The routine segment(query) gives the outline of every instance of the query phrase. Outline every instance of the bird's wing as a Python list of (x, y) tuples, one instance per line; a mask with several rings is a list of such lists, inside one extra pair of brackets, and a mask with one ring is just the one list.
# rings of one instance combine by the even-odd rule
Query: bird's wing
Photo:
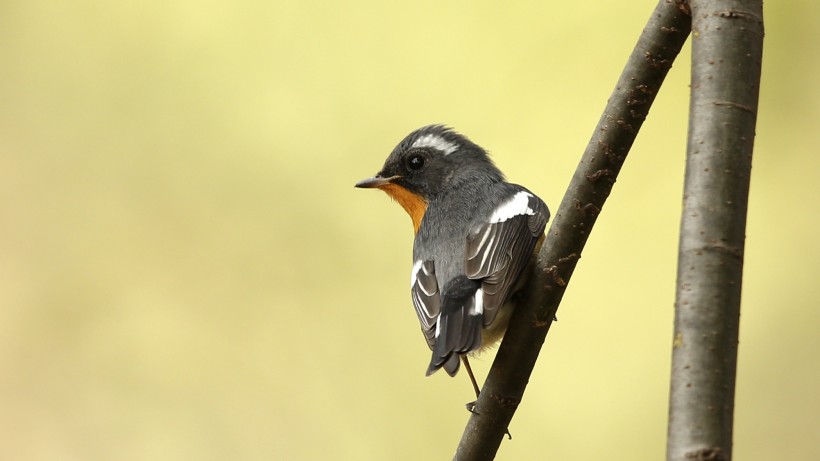
[(427, 376), (442, 367), (452, 377), (458, 371), (460, 363), (458, 355), (453, 352), (467, 352), (477, 349), (481, 343), (481, 307), (480, 282), (469, 279), (462, 275), (449, 282), (446, 287), (447, 295), (441, 295), (436, 276), (434, 262), (430, 260), (425, 261), (419, 260), (414, 264), (411, 277), (411, 286), (412, 300), (426, 340), (433, 353)]
[(458, 353), (466, 353), (480, 348), (482, 340), (482, 304), (483, 300), (480, 281), (470, 279), (463, 275), (459, 275), (445, 284), (441, 304), (441, 312), (435, 324), (434, 341), (433, 351), (430, 364), (427, 371), (428, 376), (443, 367), (450, 376), (454, 376), (459, 368), (459, 360)]
[(435, 332), (436, 322), (441, 309), (440, 295), (440, 291), (435, 273), (435, 266), (433, 260), (417, 260), (414, 264), (411, 273), (411, 297), (425, 337), (429, 347), (433, 349), (435, 342)]
[(468, 278), (481, 281), (483, 294), (483, 323), (486, 328), (493, 322), (500, 308), (509, 296), (511, 289), (527, 265), (537, 241), (543, 235), (550, 213), (544, 202), (521, 186), (515, 186), (509, 198), (496, 207), (488, 219), (481, 222), (471, 229), (466, 239), (465, 272)]

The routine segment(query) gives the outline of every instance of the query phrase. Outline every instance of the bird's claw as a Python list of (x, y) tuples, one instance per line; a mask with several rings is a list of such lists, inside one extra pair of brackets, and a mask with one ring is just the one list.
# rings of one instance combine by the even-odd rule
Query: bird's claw
[(475, 414), (479, 414), (475, 409), (477, 401), (473, 401), (466, 404), (465, 403), (465, 408), (471, 413)]
[[(481, 414), (475, 409), (477, 401), (473, 401), (466, 404), (465, 403), (465, 407), (470, 413), (478, 415)], [(510, 441), (512, 438), (511, 434), (508, 428), (504, 431)]]

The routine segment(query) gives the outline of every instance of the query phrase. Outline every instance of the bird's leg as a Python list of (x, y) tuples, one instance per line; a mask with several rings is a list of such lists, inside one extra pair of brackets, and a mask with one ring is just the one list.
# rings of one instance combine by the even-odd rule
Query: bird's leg
[(476, 397), (476, 401), (469, 402), (465, 405), (468, 411), (472, 413), (476, 413), (475, 408), (476, 403), (478, 398), (480, 394), (480, 389), (478, 385), (475, 377), (470, 365), (466, 353), (460, 356), (468, 375), (470, 379), (475, 392)]
[[(480, 393), (480, 389), (478, 385), (473, 372), (470, 365), (466, 354), (460, 356), (463, 363), (473, 386), (476, 396), (476, 401), (470, 402), (465, 405), (468, 411), (475, 414), (479, 414), (475, 410), (475, 406), (479, 397)], [(505, 432), (509, 439), (512, 438), (510, 433), (508, 429), (505, 429)]]

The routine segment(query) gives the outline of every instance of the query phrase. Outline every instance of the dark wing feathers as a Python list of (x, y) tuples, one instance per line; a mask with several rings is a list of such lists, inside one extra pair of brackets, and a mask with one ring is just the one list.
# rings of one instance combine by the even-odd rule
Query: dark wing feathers
[(418, 261), (414, 264), (411, 276), (411, 292), (412, 300), (424, 334), (429, 347), (432, 349), (435, 344), (435, 333), (436, 319), (438, 318), (441, 308), (439, 288), (435, 273), (434, 261)]
[[(549, 211), (540, 199), (525, 191), (520, 191), (515, 197), (520, 198), (520, 208), (511, 207), (509, 213), (499, 215), (495, 212), (490, 220), (480, 223), (469, 232), (466, 241), (466, 249), (465, 274), (472, 279), (481, 280), (484, 294), (484, 308), (483, 323), (485, 327), (492, 324), (500, 308), (506, 300), (515, 283), (526, 266), (538, 239), (543, 234), (549, 215)], [(507, 206), (512, 202), (504, 202), (498, 208)]]
[(534, 214), (529, 216), (528, 223), (531, 234), (538, 239), (544, 232), (548, 221), (550, 217), (550, 212), (546, 205), (538, 197), (532, 197), (536, 200), (530, 200), (530, 204), (532, 205), (535, 212)]

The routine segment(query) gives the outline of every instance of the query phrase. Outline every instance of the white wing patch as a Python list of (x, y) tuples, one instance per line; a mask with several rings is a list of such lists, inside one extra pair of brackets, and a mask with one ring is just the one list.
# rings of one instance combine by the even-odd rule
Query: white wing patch
[(459, 146), (435, 134), (428, 134), (418, 138), (411, 147), (414, 148), (432, 148), (442, 152), (444, 155), (448, 155), (456, 151)]
[(496, 223), (503, 222), (516, 216), (525, 215), (534, 215), (535, 211), (529, 206), (529, 200), (533, 195), (525, 191), (519, 191), (509, 200), (501, 204), (493, 213), (490, 218), (490, 223)]
[(475, 302), (474, 311), (475, 311), (473, 315), (480, 316), (483, 314), (483, 304), (484, 298), (483, 293), (483, 289), (479, 288), (475, 294)]
[[(483, 248), (490, 249), (494, 247), (495, 236), (492, 237), (485, 247), (485, 242), (488, 236), (493, 229), (493, 226), (488, 226), (484, 236), (481, 241), (479, 246), (477, 247), (479, 250)], [(484, 267), (487, 259), (490, 255), (492, 251), (484, 251), (482, 256), (481, 265), (480, 267)]]
[(411, 290), (413, 302), (419, 317), (426, 329), (432, 326), (432, 322), (438, 318), (438, 314), (432, 315), (429, 307), (422, 296), (423, 293), (428, 299), (436, 293), (438, 289), (437, 285), (433, 284), (433, 286), (425, 287), (425, 282), (419, 282), (419, 273), (424, 275), (424, 280), (432, 274), (432, 267), (425, 266), (422, 260), (417, 260), (414, 264), (411, 273)]
[(416, 283), (418, 275), (417, 275), (422, 266), (423, 261), (421, 260), (417, 260), (414, 264), (411, 271), (411, 278), (410, 287), (412, 288)]

